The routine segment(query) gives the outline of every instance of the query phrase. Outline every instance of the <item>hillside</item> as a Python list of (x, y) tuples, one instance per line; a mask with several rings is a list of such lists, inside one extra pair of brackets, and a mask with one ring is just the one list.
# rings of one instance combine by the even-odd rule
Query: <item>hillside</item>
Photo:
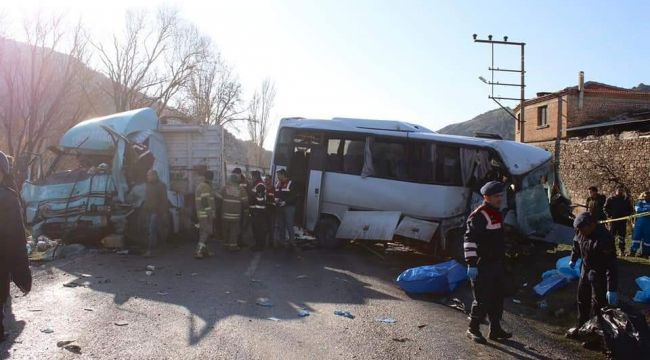
[(470, 120), (463, 122), (449, 125), (437, 131), (440, 133), (445, 134), (467, 136), (475, 136), (477, 132), (497, 134), (500, 135), (503, 139), (514, 140), (515, 128), (515, 123), (513, 118), (504, 110), (499, 108), (499, 109), (492, 110), (477, 116)]

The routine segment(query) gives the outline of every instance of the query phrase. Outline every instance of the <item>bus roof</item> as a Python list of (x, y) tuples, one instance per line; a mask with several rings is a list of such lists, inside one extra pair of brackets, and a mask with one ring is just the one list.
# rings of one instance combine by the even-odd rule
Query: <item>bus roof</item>
[(440, 134), (418, 125), (406, 122), (364, 119), (334, 118), (330, 120), (322, 119), (285, 118), (280, 121), (280, 128), (286, 127), (291, 128), (321, 130), (337, 132), (349, 132), (390, 136), (405, 137), (436, 142), (492, 148), (500, 154), (503, 161), (512, 175), (523, 175), (549, 161), (552, 157), (549, 152), (538, 147), (513, 141)]

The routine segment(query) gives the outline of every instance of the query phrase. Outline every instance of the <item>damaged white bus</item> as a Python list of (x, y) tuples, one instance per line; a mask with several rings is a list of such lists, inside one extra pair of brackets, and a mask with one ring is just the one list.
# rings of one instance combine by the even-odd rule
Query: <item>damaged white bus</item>
[(287, 170), (291, 179), (300, 186), (304, 195), (298, 206), (296, 224), (314, 233), (322, 246), (332, 248), (351, 240), (390, 241), (395, 238), (424, 243), (433, 251), (454, 255), (462, 252), (462, 236), (467, 215), (481, 200), (477, 190), (489, 180), (500, 180), (508, 183), (507, 200), (503, 210), (509, 227), (525, 237), (542, 239), (553, 229), (548, 190), (554, 183), (554, 172), (550, 153), (540, 148), (511, 141), (443, 135), (414, 124), (390, 121), (337, 118), (326, 120), (295, 118), (284, 118), (280, 123), (274, 151), (272, 168), (274, 173), (283, 168)]

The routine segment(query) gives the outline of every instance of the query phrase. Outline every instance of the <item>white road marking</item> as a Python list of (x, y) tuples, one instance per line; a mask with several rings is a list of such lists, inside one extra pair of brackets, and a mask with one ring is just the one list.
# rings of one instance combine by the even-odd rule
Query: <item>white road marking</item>
[(261, 253), (257, 253), (253, 258), (248, 268), (245, 273), (245, 276), (250, 277), (254, 274), (257, 268), (262, 255)]

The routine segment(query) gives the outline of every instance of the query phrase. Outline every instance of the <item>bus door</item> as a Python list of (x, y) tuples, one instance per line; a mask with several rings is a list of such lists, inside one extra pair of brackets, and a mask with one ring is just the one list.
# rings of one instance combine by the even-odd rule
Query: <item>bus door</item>
[(324, 146), (322, 144), (311, 147), (311, 155), (309, 161), (308, 168), (309, 170), (305, 198), (305, 227), (312, 232), (315, 228), (320, 216), (321, 199), (323, 175), (327, 158)]

